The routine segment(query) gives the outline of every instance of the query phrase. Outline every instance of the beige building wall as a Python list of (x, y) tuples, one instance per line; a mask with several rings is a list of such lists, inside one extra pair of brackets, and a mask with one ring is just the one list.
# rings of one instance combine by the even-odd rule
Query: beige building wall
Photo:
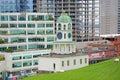
[(106, 34), (116, 34), (117, 33), (117, 29), (118, 23), (117, 24), (118, 20), (117, 17), (118, 17), (117, 13), (118, 15), (118, 0), (100, 0), (100, 34), (103, 34), (101, 35)]

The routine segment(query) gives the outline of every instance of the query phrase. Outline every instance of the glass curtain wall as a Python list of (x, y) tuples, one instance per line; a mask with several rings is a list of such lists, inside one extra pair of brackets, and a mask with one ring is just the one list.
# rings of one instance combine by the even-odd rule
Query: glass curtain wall
[(13, 13), (11, 12), (33, 12), (33, 5), (32, 7), (33, 3), (33, 0), (0, 0), (0, 12), (2, 13), (9, 12)]

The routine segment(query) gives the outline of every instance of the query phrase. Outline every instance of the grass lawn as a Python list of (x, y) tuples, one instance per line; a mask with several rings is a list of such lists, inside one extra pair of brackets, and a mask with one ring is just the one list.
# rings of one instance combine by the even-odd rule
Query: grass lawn
[(113, 59), (112, 59), (110, 60), (109, 60), (95, 64), (82, 68), (68, 71), (59, 73), (46, 74), (42, 74), (33, 76), (30, 76), (26, 78), (22, 79), (23, 80), (120, 80), (120, 62), (117, 62), (119, 63), (113, 61)]

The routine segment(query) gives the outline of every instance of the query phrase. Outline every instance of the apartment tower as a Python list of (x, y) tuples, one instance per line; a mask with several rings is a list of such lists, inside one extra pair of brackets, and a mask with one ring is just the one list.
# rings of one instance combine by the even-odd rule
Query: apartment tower
[(119, 14), (120, 10), (118, 7), (120, 6), (117, 4), (120, 4), (120, 0), (100, 0), (100, 33), (101, 35), (108, 34), (115, 34), (120, 33), (120, 21), (119, 18), (120, 20), (119, 16), (120, 18)]

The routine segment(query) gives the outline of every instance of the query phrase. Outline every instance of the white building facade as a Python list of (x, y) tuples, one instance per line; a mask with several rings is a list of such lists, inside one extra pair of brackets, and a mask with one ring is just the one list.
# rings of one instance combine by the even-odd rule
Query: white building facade
[(3, 41), (2, 45), (0, 45), (0, 51), (4, 51), (3, 52), (8, 48), (12, 49), (14, 51), (19, 51), (35, 49), (54, 48), (53, 47), (53, 43), (55, 35), (54, 34), (54, 19), (52, 15), (48, 15), (47, 13), (13, 13), (15, 14), (11, 13), (0, 13), (0, 40), (4, 40)]
[[(63, 71), (75, 69), (83, 67), (88, 66), (89, 63), (88, 60), (89, 62), (88, 57), (87, 55), (81, 55), (73, 56), (75, 55), (67, 56), (66, 57), (63, 55), (59, 56), (60, 57), (40, 57), (39, 60), (39, 70), (42, 71), (46, 71), (61, 72)], [(62, 57), (60, 56), (64, 56)]]
[(11, 75), (14, 76), (21, 75), (22, 72), (24, 75), (27, 74), (35, 74), (36, 72), (36, 70), (38, 70), (39, 61), (39, 57), (45, 55), (50, 55), (48, 54), (52, 51), (50, 50), (36, 50), (32, 51), (26, 51), (20, 52), (6, 53), (1, 53), (0, 55), (3, 56), (4, 56), (4, 60), (0, 60), (0, 73), (2, 72), (3, 75), (3, 72), (6, 72), (7, 74), (6, 78), (7, 77)]

